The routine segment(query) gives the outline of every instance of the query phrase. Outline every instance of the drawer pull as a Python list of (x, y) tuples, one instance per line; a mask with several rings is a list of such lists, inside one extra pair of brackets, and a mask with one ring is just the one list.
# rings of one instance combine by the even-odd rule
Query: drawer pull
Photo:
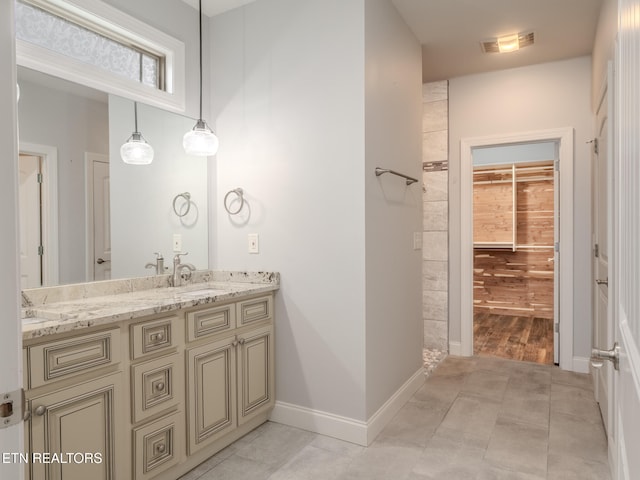
[(164, 334), (163, 332), (159, 332), (159, 333), (151, 335), (151, 340), (154, 342), (158, 343), (163, 341), (164, 339)]
[(35, 410), (35, 415), (39, 416), (43, 416), (45, 413), (47, 409), (46, 406), (42, 405), (39, 405)]
[(166, 449), (166, 448), (165, 444), (162, 443), (155, 445), (155, 449), (156, 453), (164, 453)]
[(164, 391), (165, 387), (165, 383), (164, 382), (160, 382), (155, 385), (155, 390), (159, 392)]

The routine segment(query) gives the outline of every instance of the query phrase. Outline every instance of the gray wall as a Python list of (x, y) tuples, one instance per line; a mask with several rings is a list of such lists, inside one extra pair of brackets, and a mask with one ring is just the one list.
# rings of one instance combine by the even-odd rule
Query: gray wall
[[(277, 401), (363, 422), (420, 367), (420, 252), (412, 250), (412, 233), (420, 231), (420, 188), (416, 185), (406, 189), (401, 178), (376, 178), (373, 171), (377, 163), (420, 176), (420, 48), (388, 1), (354, 1), (262, 0), (212, 19), (212, 96), (221, 145), (211, 177), (216, 198), (212, 205), (217, 230), (210, 240), (214, 268), (281, 271), (282, 285), (276, 301), (276, 337)], [(220, 203), (230, 188), (243, 187), (248, 205), (240, 215), (229, 216)], [(248, 233), (260, 234), (260, 255), (247, 254)]]
[(85, 152), (109, 154), (109, 136), (108, 111), (106, 103), (93, 100), (28, 82), (20, 81), (21, 95), (19, 106), (19, 126), (20, 141), (57, 147), (58, 157), (59, 284), (86, 282), (86, 273), (85, 163), (84, 156)]
[(390, 168), (416, 178), (421, 178), (422, 118), (421, 46), (389, 0), (366, 0), (365, 5), (365, 212), (366, 289), (366, 414), (369, 419), (422, 365), (421, 249), (413, 247), (414, 232), (422, 236), (422, 194), (420, 181), (409, 186), (399, 177), (388, 175), (376, 177), (374, 173), (376, 167)]

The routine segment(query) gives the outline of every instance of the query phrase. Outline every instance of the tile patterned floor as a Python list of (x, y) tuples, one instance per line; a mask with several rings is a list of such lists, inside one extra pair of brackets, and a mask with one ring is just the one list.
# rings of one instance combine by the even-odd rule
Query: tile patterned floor
[(327, 480), (423, 480), (427, 479), (458, 480), (608, 480), (607, 446), (598, 407), (593, 398), (591, 376), (562, 371), (556, 367), (484, 357), (463, 358), (450, 356), (445, 358), (416, 393), (387, 426), (371, 446), (367, 448), (279, 424), (268, 422), (219, 453), (183, 477), (182, 480)]

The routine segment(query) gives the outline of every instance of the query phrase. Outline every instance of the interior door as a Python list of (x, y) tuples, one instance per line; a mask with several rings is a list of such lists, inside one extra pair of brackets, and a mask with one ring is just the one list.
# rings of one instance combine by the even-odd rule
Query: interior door
[(94, 265), (94, 276), (93, 280), (106, 280), (111, 278), (110, 205), (109, 168), (108, 158), (105, 155), (89, 154), (93, 165), (93, 237), (94, 243), (93, 247), (94, 255), (93, 259)]
[(637, 449), (640, 444), (640, 241), (640, 164), (640, 145), (637, 139), (640, 128), (640, 58), (638, 54), (640, 43), (640, 0), (619, 0), (619, 24), (615, 74), (616, 80), (616, 146), (614, 168), (614, 210), (613, 239), (615, 247), (612, 251), (613, 281), (613, 291), (610, 287), (610, 299), (614, 305), (613, 315), (616, 339), (619, 344), (619, 369), (614, 376), (616, 395), (614, 407), (616, 421), (617, 439), (614, 478), (629, 480), (640, 478), (640, 456)]
[[(596, 348), (608, 349), (614, 342), (613, 320), (609, 306), (609, 289), (608, 285), (610, 250), (610, 200), (611, 164), (612, 156), (610, 150), (609, 132), (610, 106), (612, 105), (611, 92), (612, 80), (608, 78), (602, 93), (596, 114), (597, 135), (592, 145), (593, 199), (592, 205), (593, 271), (593, 344)], [(592, 369), (594, 383), (595, 397), (599, 404), (603, 421), (610, 445), (615, 445), (615, 429), (612, 406), (614, 401), (613, 382), (614, 369), (610, 362), (605, 362), (598, 368)], [(613, 69), (609, 65), (609, 78)]]
[(20, 255), (21, 288), (30, 288), (42, 286), (42, 253), (40, 249), (42, 244), (41, 197), (41, 157), (29, 155), (19, 155), (19, 197)]

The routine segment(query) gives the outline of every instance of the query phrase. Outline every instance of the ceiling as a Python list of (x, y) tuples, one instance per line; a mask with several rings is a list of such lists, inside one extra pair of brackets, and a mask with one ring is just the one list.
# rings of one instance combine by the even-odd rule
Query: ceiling
[[(442, 80), (460, 76), (559, 60), (590, 54), (592, 50), (598, 17), (603, 0), (391, 0), (423, 46), (423, 82)], [(502, 35), (533, 31), (535, 35), (535, 44), (515, 52), (504, 54), (489, 54), (483, 53), (479, 42)], [(213, 16), (255, 1), (251, 0), (202, 0), (204, 15)], [(199, 0), (182, 0), (197, 9)]]
[[(602, 0), (391, 0), (422, 44), (423, 62), (423, 81), (427, 82), (448, 79), (453, 77), (553, 61), (591, 54), (593, 46), (597, 22)], [(504, 54), (491, 54), (483, 53), (480, 45), (481, 41), (503, 35), (533, 31), (536, 37), (535, 44), (515, 52)]]
[[(256, 0), (202, 0), (202, 6), (203, 14), (209, 16), (209, 17), (217, 15), (241, 6), (251, 3)], [(184, 2), (197, 9), (198, 9), (199, 0), (183, 0)]]

